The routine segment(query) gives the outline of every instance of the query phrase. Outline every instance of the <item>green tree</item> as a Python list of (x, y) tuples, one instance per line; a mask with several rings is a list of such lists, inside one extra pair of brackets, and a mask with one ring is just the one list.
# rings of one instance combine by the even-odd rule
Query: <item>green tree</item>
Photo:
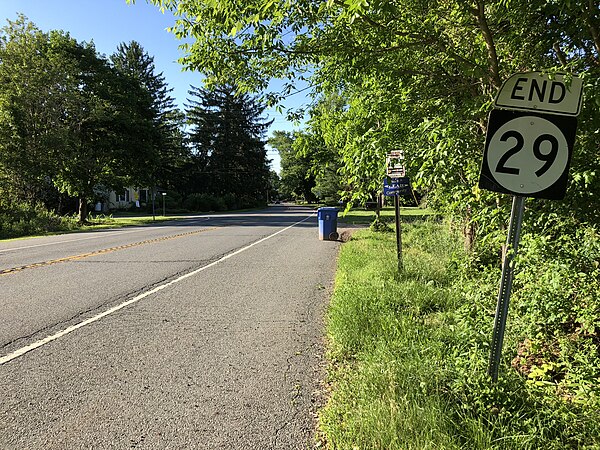
[(0, 169), (2, 173), (3, 199), (33, 202), (43, 199), (45, 190), (52, 186), (47, 180), (54, 175), (52, 154), (64, 146), (66, 138), (64, 123), (64, 112), (68, 102), (64, 87), (69, 86), (68, 73), (65, 69), (70, 63), (52, 50), (59, 36), (51, 37), (37, 28), (21, 15), (17, 20), (2, 28), (0, 38)]
[(281, 182), (280, 178), (276, 171), (270, 169), (269, 178), (268, 197), (269, 201), (280, 200)]
[(322, 96), (309, 110), (309, 118), (305, 131), (299, 134), (294, 144), (295, 149), (305, 158), (310, 159), (311, 171), (315, 179), (315, 186), (312, 190), (319, 199), (327, 203), (337, 203), (341, 196), (347, 197), (352, 189), (344, 188), (340, 174), (342, 170), (342, 153), (348, 140), (348, 131), (344, 127), (342, 118), (347, 107), (344, 97), (335, 93)]
[(61, 49), (72, 62), (75, 69), (72, 74), (73, 86), (71, 93), (72, 99), (67, 115), (68, 143), (55, 158), (57, 173), (54, 182), (60, 190), (79, 198), (79, 220), (84, 223), (87, 218), (87, 203), (93, 199), (97, 186), (116, 189), (135, 182), (143, 173), (136, 163), (144, 160), (152, 149), (151, 142), (153, 127), (152, 119), (145, 107), (149, 102), (139, 100), (147, 97), (142, 87), (134, 77), (124, 75), (111, 67), (106, 59), (98, 55), (93, 45), (79, 43), (69, 38)]
[(52, 183), (60, 192), (79, 198), (79, 220), (85, 223), (87, 216), (87, 203), (93, 199), (96, 187), (118, 188), (141, 176), (134, 163), (143, 160), (147, 154), (153, 125), (142, 100), (146, 98), (142, 87), (134, 77), (119, 72), (110, 66), (106, 59), (98, 55), (93, 44), (79, 43), (66, 33), (58, 31), (44, 33), (24, 18), (20, 18), (3, 29), (0, 47), (2, 85), (0, 89), (0, 154), (1, 166), (5, 172), (4, 180), (11, 178), (22, 193), (33, 187), (39, 192), (41, 183)]
[(305, 131), (295, 133), (275, 132), (269, 143), (279, 151), (282, 161), (282, 182), (288, 192), (298, 198), (302, 198), (311, 201), (321, 200), (330, 203), (337, 203), (342, 193), (342, 183), (339, 175), (341, 164), (340, 150), (344, 148), (346, 136), (343, 128), (340, 124), (339, 119), (346, 106), (344, 99), (338, 95), (328, 95), (321, 98), (309, 111), (310, 116)]
[(183, 142), (183, 115), (176, 107), (171, 92), (162, 73), (157, 74), (153, 57), (148, 54), (138, 42), (132, 40), (129, 44), (121, 43), (110, 59), (113, 66), (118, 72), (131, 79), (133, 84), (137, 85), (141, 88), (132, 92), (138, 94), (132, 99), (139, 117), (151, 122), (152, 127), (148, 129), (147, 141), (148, 147), (141, 160), (132, 162), (132, 174), (135, 166), (137, 175), (136, 181), (139, 185), (150, 186), (160, 185), (173, 188), (177, 184), (179, 176), (178, 169), (186, 158), (186, 151)]
[(266, 156), (265, 141), (265, 132), (272, 122), (266, 122), (263, 118), (264, 107), (255, 98), (248, 95), (237, 93), (232, 85), (223, 85), (210, 90), (192, 87), (187, 113), (188, 120), (190, 125), (189, 140), (196, 163), (197, 177), (196, 184), (197, 192), (208, 192), (217, 196), (233, 195), (240, 199), (247, 205), (264, 202), (269, 184), (269, 163)]
[(311, 163), (309, 158), (304, 156), (298, 152), (294, 145), (300, 133), (295, 133), (283, 131), (274, 131), (272, 136), (268, 142), (270, 146), (278, 151), (280, 156), (281, 173), (280, 194), (286, 199), (304, 200), (310, 202), (314, 202), (316, 197), (312, 190), (315, 185), (315, 179), (311, 169)]

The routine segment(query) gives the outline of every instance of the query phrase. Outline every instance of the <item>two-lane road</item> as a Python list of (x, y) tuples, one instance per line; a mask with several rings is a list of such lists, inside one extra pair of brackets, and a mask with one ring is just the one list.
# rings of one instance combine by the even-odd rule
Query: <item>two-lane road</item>
[(334, 271), (338, 243), (317, 241), (315, 212), (304, 208), (273, 207), (259, 212), (199, 217), (152, 226), (0, 243), (0, 385), (4, 388), (0, 401), (0, 449), (42, 448), (306, 448), (311, 445), (322, 335), (322, 317)]

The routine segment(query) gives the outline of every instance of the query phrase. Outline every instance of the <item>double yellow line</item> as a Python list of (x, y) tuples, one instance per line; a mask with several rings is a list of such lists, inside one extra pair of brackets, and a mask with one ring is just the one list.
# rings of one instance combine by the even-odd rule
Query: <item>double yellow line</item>
[(103, 249), (95, 251), (42, 262), (34, 263), (22, 266), (0, 270), (0, 276), (11, 274), (25, 270), (34, 268), (43, 267), (55, 264), (79, 260), (93, 256), (104, 254), (148, 244), (160, 242), (189, 236), (217, 229), (218, 227), (212, 227), (199, 230), (174, 235), (151, 239), (124, 245)]

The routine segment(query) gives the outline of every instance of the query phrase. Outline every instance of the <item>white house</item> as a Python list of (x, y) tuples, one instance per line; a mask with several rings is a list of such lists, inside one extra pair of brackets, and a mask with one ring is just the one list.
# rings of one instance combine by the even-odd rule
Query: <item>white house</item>
[(95, 211), (100, 211), (107, 212), (112, 210), (127, 209), (134, 207), (139, 208), (145, 207), (150, 200), (151, 202), (151, 190), (144, 188), (140, 188), (129, 187), (121, 191), (117, 192), (113, 191), (108, 192), (107, 199), (103, 202), (98, 202), (95, 206)]

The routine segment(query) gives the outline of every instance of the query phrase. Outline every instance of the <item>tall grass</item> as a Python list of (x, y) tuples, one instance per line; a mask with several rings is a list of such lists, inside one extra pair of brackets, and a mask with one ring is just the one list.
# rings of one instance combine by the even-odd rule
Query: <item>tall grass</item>
[[(340, 221), (341, 221), (347, 224), (367, 224), (373, 222), (376, 217), (375, 211), (355, 208), (347, 212), (340, 212)], [(413, 207), (400, 207), (400, 213), (403, 221), (412, 220), (431, 216), (431, 217), (435, 216), (435, 212), (432, 210), (427, 208)], [(395, 209), (392, 207), (384, 207), (380, 212), (381, 218), (386, 222), (391, 223), (394, 221), (395, 213)]]
[(43, 205), (34, 205), (27, 203), (14, 203), (7, 207), (0, 204), (0, 239), (5, 239), (63, 231), (69, 231), (77, 227), (75, 221), (70, 218), (62, 217), (48, 210)]
[(454, 238), (442, 223), (417, 222), (403, 225), (404, 272), (397, 273), (395, 234), (361, 230), (341, 249), (335, 290), (327, 316), (330, 399), (320, 415), (320, 431), (331, 449), (475, 449), (600, 448), (598, 411), (582, 409), (533, 388), (504, 360), (504, 371), (497, 385), (492, 385), (486, 373), (497, 280), (494, 276), (469, 279), (458, 269), (463, 258), (460, 239)]

